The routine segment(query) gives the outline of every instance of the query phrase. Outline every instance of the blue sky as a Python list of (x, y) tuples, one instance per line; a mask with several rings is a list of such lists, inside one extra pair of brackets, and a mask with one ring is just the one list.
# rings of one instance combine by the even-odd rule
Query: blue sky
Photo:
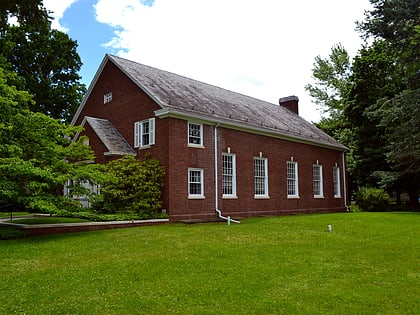
[(299, 107), (300, 115), (310, 121), (318, 121), (321, 113), (304, 89), (305, 84), (312, 82), (311, 71), (316, 56), (327, 57), (333, 45), (341, 43), (353, 57), (362, 46), (362, 41), (355, 29), (355, 21), (363, 19), (364, 10), (370, 10), (369, 0), (307, 0), (293, 1), (271, 0), (62, 0), (44, 0), (45, 7), (55, 13), (54, 27), (68, 33), (70, 37), (78, 42), (78, 51), (83, 63), (81, 74), (83, 81), (88, 87), (105, 54), (109, 53), (215, 85), (277, 104), (280, 97), (295, 95), (300, 98)]

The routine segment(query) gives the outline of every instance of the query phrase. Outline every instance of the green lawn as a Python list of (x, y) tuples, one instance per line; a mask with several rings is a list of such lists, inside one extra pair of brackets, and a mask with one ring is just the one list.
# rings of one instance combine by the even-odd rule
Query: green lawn
[[(224, 223), (185, 225), (177, 224), (59, 235), (29, 239), (0, 241), (0, 314), (187, 314), (420, 314), (419, 294), (420, 282), (420, 213), (342, 213), (338, 214), (310, 215), (248, 219), (239, 224), (228, 225)], [(333, 232), (327, 233), (327, 225), (332, 224)]]
[[(17, 217), (15, 216), (27, 215), (30, 213), (28, 212), (12, 212), (12, 218)], [(0, 212), (0, 219), (6, 218), (10, 218), (10, 212)]]

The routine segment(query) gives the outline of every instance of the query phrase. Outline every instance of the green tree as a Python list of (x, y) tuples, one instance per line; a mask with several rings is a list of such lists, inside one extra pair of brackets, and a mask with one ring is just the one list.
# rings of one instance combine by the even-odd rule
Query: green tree
[[(69, 122), (81, 101), (86, 90), (86, 86), (80, 82), (81, 78), (78, 73), (82, 65), (80, 57), (77, 52), (77, 43), (62, 32), (51, 29), (51, 24), (41, 1), (14, 1), (14, 5), (0, 6), (3, 16), (14, 15), (20, 19), (20, 24), (16, 26), (10, 25), (3, 19), (3, 25), (0, 38), (0, 55), (4, 57), (8, 63), (8, 68), (24, 79), (24, 89), (31, 93), (35, 102), (31, 104), (30, 110), (43, 113), (60, 120)], [(37, 12), (35, 17), (27, 12), (31, 9)], [(36, 17), (38, 22), (33, 22)]]
[(122, 158), (109, 162), (107, 166), (107, 171), (115, 180), (104, 184), (101, 188), (100, 202), (95, 205), (99, 211), (110, 213), (117, 213), (134, 214), (141, 217), (154, 216), (162, 206), (161, 195), (161, 189), (163, 185), (164, 169), (156, 159), (149, 157), (142, 161), (137, 159), (131, 155), (127, 155)]
[[(61, 204), (69, 202), (62, 194), (62, 189), (69, 179), (100, 180), (102, 176), (98, 169), (99, 165), (83, 163), (83, 161), (94, 159), (93, 153), (89, 147), (85, 145), (83, 137), (74, 143), (70, 139), (81, 129), (60, 122), (44, 114), (31, 112), (27, 108), (34, 102), (28, 92), (19, 90), (9, 83), (17, 81), (15, 73), (0, 68), (0, 200), (0, 205), (11, 204), (31, 210), (46, 211), (55, 211)], [(69, 161), (79, 163), (69, 163)]]
[(323, 114), (321, 119), (317, 126), (324, 131), (346, 145), (351, 145), (351, 131), (343, 115), (343, 111), (345, 107), (345, 99), (348, 88), (348, 78), (351, 73), (350, 61), (348, 53), (342, 45), (339, 44), (332, 47), (328, 58), (323, 58), (320, 56), (315, 57), (315, 61), (313, 65), (312, 76), (314, 83), (305, 85), (305, 89), (313, 99), (315, 103), (322, 109)]
[(387, 142), (384, 148), (384, 159), (390, 165), (390, 170), (381, 172), (382, 182), (388, 185), (405, 189), (409, 194), (412, 207), (419, 208), (418, 198), (420, 175), (416, 154), (417, 153), (420, 118), (418, 114), (419, 103), (418, 98), (420, 91), (420, 7), (416, 0), (371, 0), (374, 9), (366, 14), (366, 19), (359, 24), (359, 29), (366, 38), (372, 37), (377, 42), (385, 42), (383, 53), (389, 59), (387, 71), (381, 71), (387, 82), (379, 81), (377, 85), (384, 84), (386, 91), (381, 95), (377, 95), (375, 104), (368, 108), (365, 115), (374, 119)]

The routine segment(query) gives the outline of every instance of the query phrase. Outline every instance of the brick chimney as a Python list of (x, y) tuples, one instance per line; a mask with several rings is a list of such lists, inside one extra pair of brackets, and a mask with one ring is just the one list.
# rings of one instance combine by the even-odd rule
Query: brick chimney
[(284, 97), (279, 99), (279, 102), (280, 106), (284, 107), (293, 112), (296, 114), (298, 114), (298, 104), (299, 100), (297, 96), (287, 96), (289, 97)]

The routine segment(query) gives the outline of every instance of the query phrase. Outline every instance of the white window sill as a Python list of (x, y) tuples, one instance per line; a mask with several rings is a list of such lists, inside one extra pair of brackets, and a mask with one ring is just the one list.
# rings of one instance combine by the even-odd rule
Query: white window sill
[(314, 199), (323, 199), (326, 198), (322, 195), (314, 195)]
[(146, 146), (138, 147), (138, 150), (148, 149), (151, 148), (151, 145), (144, 145)]
[(268, 195), (254, 195), (254, 199), (270, 199), (270, 196)]
[(205, 145), (204, 147), (203, 145), (191, 144), (189, 142), (188, 147), (194, 148), (205, 149)]
[(340, 199), (343, 197), (339, 195), (335, 195), (334, 198), (336, 199)]
[(235, 195), (224, 195), (223, 194), (222, 199), (237, 199), (239, 198)]
[(205, 199), (205, 196), (199, 195), (190, 195), (189, 194), (188, 199), (197, 200), (201, 200)]
[(288, 199), (300, 199), (300, 196), (287, 196)]

